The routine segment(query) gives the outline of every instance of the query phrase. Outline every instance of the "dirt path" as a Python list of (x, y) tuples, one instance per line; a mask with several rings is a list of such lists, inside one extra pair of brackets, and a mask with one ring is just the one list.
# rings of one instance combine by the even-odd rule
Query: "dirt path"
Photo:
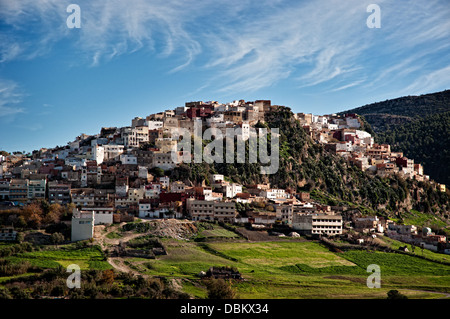
[(145, 278), (147, 275), (141, 273), (131, 268), (127, 265), (126, 265), (124, 261), (125, 261), (124, 258), (120, 257), (109, 257), (107, 260), (109, 264), (110, 264), (117, 270), (121, 272), (130, 273), (136, 276), (141, 276)]
[[(123, 223), (112, 225), (108, 227), (106, 231), (101, 230), (99, 236), (95, 239), (97, 244), (101, 247), (103, 251), (107, 249), (111, 248), (111, 246), (117, 246), (121, 243), (127, 242), (135, 238), (147, 235), (148, 233), (121, 232), (119, 233), (123, 236), (119, 238), (108, 238), (107, 235), (114, 232), (118, 232), (121, 227), (126, 224), (124, 221)], [(131, 273), (136, 276), (148, 277), (148, 276), (128, 266), (125, 262), (127, 258), (121, 257), (108, 257), (107, 262), (115, 269), (121, 272)]]
[(406, 290), (413, 291), (421, 292), (425, 293), (440, 294), (443, 296), (440, 298), (438, 299), (445, 299), (450, 298), (450, 293), (442, 292), (432, 291), (422, 290), (408, 289)]

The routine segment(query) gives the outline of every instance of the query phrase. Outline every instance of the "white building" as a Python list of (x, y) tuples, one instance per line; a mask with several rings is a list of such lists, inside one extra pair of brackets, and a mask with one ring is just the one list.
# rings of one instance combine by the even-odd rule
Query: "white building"
[(291, 205), (276, 205), (276, 219), (280, 221), (285, 224), (291, 225), (293, 221), (293, 206)]
[(147, 122), (148, 124), (148, 129), (150, 130), (154, 130), (163, 128), (163, 123), (164, 125), (163, 121), (149, 121)]
[(137, 157), (133, 155), (127, 154), (124, 154), (120, 155), (120, 161), (125, 165), (137, 165)]
[(346, 122), (346, 125), (350, 128), (360, 128), (360, 123), (357, 118), (347, 117), (345, 118)]
[(222, 187), (224, 191), (224, 196), (230, 198), (234, 198), (238, 193), (242, 193), (242, 185), (235, 183), (230, 183), (232, 184), (225, 185)]
[(139, 201), (139, 216), (140, 218), (144, 218), (153, 217), (152, 214), (151, 209), (151, 205), (149, 200), (143, 200)]
[(148, 173), (148, 168), (144, 166), (138, 166), (138, 177), (143, 179), (147, 181), (150, 176), (149, 171)]
[(170, 184), (170, 178), (167, 176), (162, 176), (164, 177), (159, 177), (158, 180), (162, 187), (164, 188), (168, 188)]
[(71, 241), (76, 241), (85, 240), (93, 238), (94, 234), (94, 230), (95, 216), (92, 214), (84, 216), (79, 215), (74, 213), (72, 218), (71, 225)]
[(316, 214), (294, 214), (293, 218), (292, 227), (294, 230), (299, 231), (305, 234), (318, 234), (337, 235), (342, 234), (343, 225), (342, 216), (340, 215)]
[(17, 236), (17, 232), (11, 227), (0, 228), (0, 241), (12, 241), (16, 240)]
[(209, 127), (213, 125), (211, 124), (218, 123), (223, 123), (224, 121), (224, 114), (222, 113), (215, 113), (214, 115), (209, 118), (206, 119), (206, 125)]
[(123, 141), (123, 145), (127, 147), (137, 147), (140, 145), (139, 144), (136, 137), (136, 131), (134, 128), (130, 127), (125, 127), (123, 128), (122, 129), (121, 136)]
[(94, 223), (94, 225), (99, 225), (103, 224), (107, 225), (113, 223), (113, 208), (111, 207), (93, 207), (80, 211), (74, 208), (73, 216), (75, 216), (79, 218), (88, 218), (93, 217)]
[(329, 123), (328, 123), (326, 127), (330, 130), (332, 130), (330, 131), (336, 130), (338, 129), (338, 125), (337, 124)]
[(172, 153), (170, 152), (168, 153), (154, 153), (153, 158), (153, 167), (158, 167), (164, 170), (167, 170), (172, 169), (177, 165), (173, 162), (172, 157)]
[(287, 198), (287, 194), (286, 194), (284, 189), (267, 189), (269, 190), (264, 190), (260, 192), (261, 196), (271, 200), (281, 199), (283, 198)]
[(36, 180), (29, 180), (27, 186), (28, 198), (30, 199), (45, 198), (46, 188), (47, 183), (46, 179), (38, 179)]
[(123, 184), (125, 185), (116, 185), (115, 188), (115, 194), (120, 197), (124, 197), (127, 196), (128, 191), (129, 187), (127, 184)]
[(145, 198), (158, 198), (160, 193), (161, 193), (161, 184), (157, 183), (151, 183), (150, 185), (146, 185), (145, 188)]

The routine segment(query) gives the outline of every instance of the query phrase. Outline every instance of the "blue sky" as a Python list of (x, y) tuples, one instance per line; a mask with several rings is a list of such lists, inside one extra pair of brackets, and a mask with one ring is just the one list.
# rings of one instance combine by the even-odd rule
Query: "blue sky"
[[(103, 126), (129, 126), (132, 118), (182, 106), (186, 101), (213, 100), (225, 103), (238, 99), (271, 99), (272, 103), (289, 106), (295, 111), (327, 114), (400, 96), (430, 93), (450, 88), (450, 3), (446, 0), (399, 1), (395, 0), (298, 1), (207, 0), (184, 1), (116, 0), (103, 1), (69, 0), (0, 0), (0, 148), (12, 152), (64, 145), (81, 133), (97, 134)], [(81, 29), (68, 29), (66, 7), (73, 2), (81, 7)], [(381, 28), (368, 28), (366, 22), (370, 14), (366, 9), (371, 2), (377, 4), (381, 11)]]

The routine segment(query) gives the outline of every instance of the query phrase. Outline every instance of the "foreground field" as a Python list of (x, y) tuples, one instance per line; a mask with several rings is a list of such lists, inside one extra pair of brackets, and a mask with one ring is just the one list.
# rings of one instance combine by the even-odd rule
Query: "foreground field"
[[(450, 298), (450, 266), (440, 263), (402, 254), (375, 251), (353, 250), (338, 253), (332, 252), (320, 243), (300, 238), (290, 238), (253, 242), (247, 241), (233, 232), (216, 225), (212, 228), (206, 225), (190, 238), (178, 239), (171, 237), (158, 237), (167, 254), (144, 258), (121, 256), (106, 258), (105, 249), (110, 250), (121, 242), (138, 243), (153, 237), (150, 233), (122, 232), (117, 226), (113, 227), (96, 243), (82, 245), (72, 244), (38, 250), (23, 250), (0, 258), (10, 265), (28, 265), (23, 272), (0, 276), (0, 287), (12, 279), (31, 275), (43, 269), (65, 267), (71, 264), (78, 264), (82, 271), (114, 269), (146, 278), (164, 277), (168, 279), (175, 289), (188, 294), (194, 298), (205, 298), (207, 294), (206, 286), (199, 274), (206, 271), (213, 266), (233, 266), (241, 273), (243, 280), (232, 280), (232, 286), (236, 293), (237, 298), (258, 299), (295, 298), (326, 299), (341, 298), (386, 298), (387, 292), (394, 289), (411, 298)], [(367, 267), (372, 264), (378, 265), (381, 270), (381, 288), (367, 288), (368, 275)], [(425, 257), (438, 261), (448, 261), (448, 256), (426, 251)], [(394, 248), (401, 243), (385, 238), (385, 243)], [(124, 283), (117, 283), (121, 288)]]
[[(206, 292), (198, 276), (199, 271), (205, 271), (212, 266), (236, 266), (243, 276), (244, 281), (234, 281), (233, 285), (239, 298), (259, 299), (264, 298), (386, 298), (387, 291), (395, 289), (412, 298), (438, 298), (447, 297), (450, 292), (450, 267), (413, 257), (391, 253), (358, 251), (352, 251), (341, 253), (332, 253), (318, 243), (305, 241), (247, 242), (217, 242), (205, 244), (173, 240), (164, 240), (169, 255), (159, 257), (154, 260), (145, 260), (130, 257), (129, 262), (137, 267), (146, 275), (160, 275), (172, 278), (181, 278), (185, 292), (199, 298), (205, 297)], [(380, 266), (382, 287), (371, 289), (367, 287), (366, 280), (370, 274), (366, 271), (369, 264), (376, 264)]]

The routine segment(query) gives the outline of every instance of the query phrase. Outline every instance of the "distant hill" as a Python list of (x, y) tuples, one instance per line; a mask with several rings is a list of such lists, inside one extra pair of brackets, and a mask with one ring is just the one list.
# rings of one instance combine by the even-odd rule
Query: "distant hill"
[(427, 116), (448, 112), (450, 111), (450, 89), (445, 91), (417, 96), (407, 96), (366, 105), (345, 111), (340, 113), (356, 113), (363, 116), (372, 127), (375, 132), (383, 132), (391, 127), (411, 122)]
[(404, 155), (424, 165), (424, 172), (436, 181), (450, 186), (450, 89), (440, 92), (417, 96), (408, 96), (367, 105), (349, 110), (341, 113), (356, 113), (362, 116), (370, 125), (375, 133), (375, 142), (380, 143), (386, 143), (392, 146), (393, 151), (402, 151)]
[(407, 157), (413, 158), (415, 161), (424, 165), (424, 173), (428, 175), (433, 179), (450, 186), (450, 112), (443, 113), (427, 116), (414, 121), (393, 127), (377, 134), (377, 142), (390, 144), (394, 150), (403, 151)]

